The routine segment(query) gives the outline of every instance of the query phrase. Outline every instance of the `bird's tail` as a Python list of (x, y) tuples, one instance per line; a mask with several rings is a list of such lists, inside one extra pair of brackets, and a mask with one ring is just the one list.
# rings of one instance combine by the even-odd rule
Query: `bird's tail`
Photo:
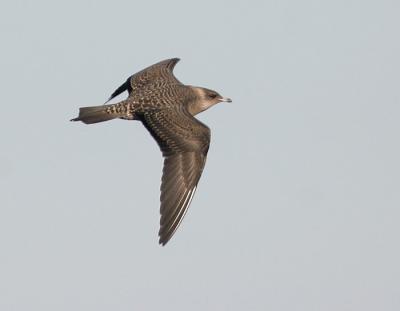
[(123, 105), (119, 104), (112, 104), (110, 105), (106, 105), (87, 107), (83, 107), (79, 109), (79, 116), (76, 118), (70, 120), (73, 121), (81, 121), (86, 124), (90, 124), (95, 123), (111, 120), (116, 118), (125, 117), (127, 116), (125, 109), (121, 109)]

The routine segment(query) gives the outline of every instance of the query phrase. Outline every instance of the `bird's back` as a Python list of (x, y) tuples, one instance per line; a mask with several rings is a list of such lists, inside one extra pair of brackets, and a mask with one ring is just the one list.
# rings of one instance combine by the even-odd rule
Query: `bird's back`
[(137, 112), (143, 112), (153, 110), (158, 110), (181, 107), (186, 107), (187, 103), (195, 99), (195, 95), (196, 96), (191, 88), (182, 84), (159, 85), (161, 86), (154, 85), (153, 87), (141, 90), (133, 91), (127, 101), (132, 101), (134, 104)]

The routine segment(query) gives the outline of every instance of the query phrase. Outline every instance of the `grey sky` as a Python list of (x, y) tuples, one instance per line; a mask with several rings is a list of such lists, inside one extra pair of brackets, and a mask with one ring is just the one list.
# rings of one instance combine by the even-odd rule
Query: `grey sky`
[[(399, 84), (400, 78), (399, 1), (239, 1), (226, 1), (1, 1), (0, 6), (0, 81), (2, 92), (0, 136), (0, 310), (214, 310), (400, 310), (399, 226), (400, 210)], [(120, 120), (89, 126), (69, 122), (80, 106), (99, 105), (131, 74), (153, 63), (169, 57), (181, 57), (174, 72), (182, 82), (211, 88), (234, 100), (233, 104), (220, 104), (198, 116), (212, 129), (212, 141), (206, 168), (191, 206), (178, 232), (165, 248), (157, 245), (159, 190), (162, 162), (158, 147), (140, 123)]]

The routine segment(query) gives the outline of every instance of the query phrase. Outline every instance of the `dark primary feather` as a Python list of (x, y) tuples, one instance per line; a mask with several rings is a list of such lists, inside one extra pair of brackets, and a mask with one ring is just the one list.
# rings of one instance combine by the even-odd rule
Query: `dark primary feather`
[(160, 198), (161, 204), (160, 213), (161, 213), (159, 237), (160, 235), (160, 244), (165, 245), (173, 235), (180, 224), (189, 206), (204, 168), (205, 163), (210, 141), (210, 132), (209, 128), (189, 114), (186, 110), (181, 107), (180, 109), (170, 109), (143, 114), (143, 123), (150, 132), (157, 142), (164, 156), (164, 164)]
[(130, 82), (130, 78), (128, 78), (128, 80), (115, 90), (112, 94), (107, 101), (107, 102), (111, 100), (125, 91), (131, 92)]

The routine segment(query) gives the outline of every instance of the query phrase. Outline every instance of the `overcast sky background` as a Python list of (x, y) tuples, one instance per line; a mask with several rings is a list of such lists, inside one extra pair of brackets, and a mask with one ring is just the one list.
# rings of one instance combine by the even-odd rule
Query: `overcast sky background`
[[(1, 105), (0, 142), (0, 309), (5, 311), (110, 310), (400, 310), (400, 191), (399, 139), (400, 125), (400, 77), (399, 2), (394, 0), (278, 1), (2, 1), (0, 5), (0, 65)], [(162, 160), (158, 147), (140, 123), (118, 120), (90, 126), (68, 121), (78, 114), (79, 106), (100, 105), (130, 75), (156, 62), (170, 57), (181, 57), (174, 74), (184, 83), (212, 88), (235, 101), (219, 104), (198, 117), (212, 129), (212, 142), (206, 167), (190, 209), (177, 233), (166, 247), (158, 246), (159, 194)]]

